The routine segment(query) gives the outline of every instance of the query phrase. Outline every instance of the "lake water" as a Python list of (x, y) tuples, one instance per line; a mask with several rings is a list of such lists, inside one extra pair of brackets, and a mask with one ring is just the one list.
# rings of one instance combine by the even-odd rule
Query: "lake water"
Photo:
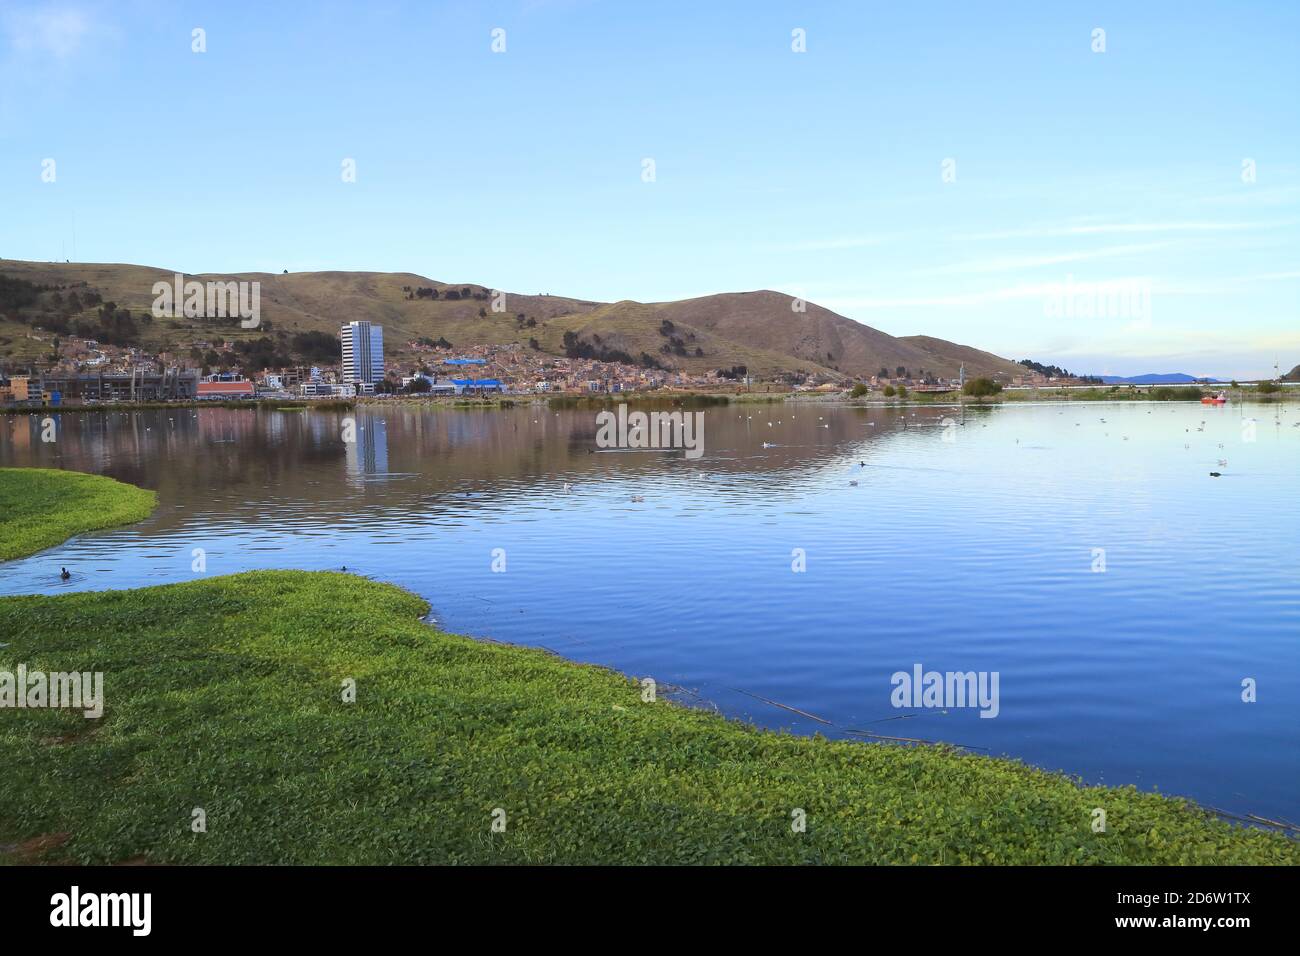
[[(422, 594), (447, 630), (531, 645), (685, 689), (680, 694), (766, 726), (841, 737), (848, 731), (953, 742), (1103, 782), (1184, 795), (1229, 811), (1300, 821), (1300, 484), (1300, 407), (1283, 405), (1095, 404), (1011, 405), (980, 410), (859, 408), (810, 404), (721, 406), (704, 411), (704, 454), (597, 450), (595, 411), (360, 409), (354, 413), (192, 409), (62, 415), (56, 443), (41, 443), (38, 416), (0, 415), (0, 465), (57, 467), (102, 473), (160, 491), (158, 512), (138, 526), (90, 535), (0, 569), (0, 594), (134, 587), (194, 579), (192, 549), (205, 550), (207, 576), (263, 568), (348, 569)], [(999, 714), (990, 720), (973, 708), (894, 708), (892, 673), (928, 670), (999, 673)], [(764, 697), (830, 721), (825, 725), (750, 696)], [(355, 415), (357, 442), (342, 441), (344, 415)], [(1257, 702), (1241, 700), (1246, 678), (1257, 681)], [(504, 550), (505, 572), (493, 572), (495, 548)]]

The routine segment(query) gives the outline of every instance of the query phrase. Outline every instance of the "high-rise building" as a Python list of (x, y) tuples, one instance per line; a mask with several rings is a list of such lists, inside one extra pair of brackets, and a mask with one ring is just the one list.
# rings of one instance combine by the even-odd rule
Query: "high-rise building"
[(383, 351), (382, 327), (366, 321), (353, 321), (341, 327), (340, 333), (342, 357), (342, 378), (345, 383), (376, 383), (383, 379), (385, 373)]

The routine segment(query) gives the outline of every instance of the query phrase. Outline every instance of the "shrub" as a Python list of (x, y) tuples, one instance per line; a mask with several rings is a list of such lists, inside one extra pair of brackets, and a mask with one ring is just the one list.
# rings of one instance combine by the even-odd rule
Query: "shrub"
[(964, 394), (972, 397), (981, 398), (998, 394), (1002, 389), (1002, 385), (986, 377), (981, 377), (965, 382), (962, 390)]

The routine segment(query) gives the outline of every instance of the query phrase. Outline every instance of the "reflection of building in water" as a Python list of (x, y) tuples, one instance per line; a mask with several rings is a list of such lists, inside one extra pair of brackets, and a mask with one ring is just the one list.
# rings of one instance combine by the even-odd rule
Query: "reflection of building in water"
[(386, 423), (377, 417), (367, 419), (358, 418), (355, 428), (354, 441), (345, 442), (347, 475), (350, 481), (361, 481), (365, 476), (378, 475), (388, 475), (388, 451)]

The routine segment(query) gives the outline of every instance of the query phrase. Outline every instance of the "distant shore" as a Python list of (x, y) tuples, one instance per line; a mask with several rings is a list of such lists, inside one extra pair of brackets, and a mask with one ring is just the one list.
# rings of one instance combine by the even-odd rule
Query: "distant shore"
[(15, 415), (97, 413), (186, 408), (341, 411), (364, 407), (382, 408), (395, 406), (440, 409), (503, 409), (542, 404), (554, 409), (600, 408), (619, 403), (702, 408), (710, 405), (845, 402), (864, 407), (893, 407), (951, 405), (985, 406), (1026, 402), (1116, 402), (1169, 401), (1194, 402), (1223, 391), (1229, 402), (1272, 403), (1300, 401), (1300, 386), (1283, 384), (1275, 392), (1261, 392), (1257, 386), (1145, 385), (1104, 385), (1092, 387), (1010, 387), (990, 396), (974, 397), (956, 391), (920, 392), (909, 389), (904, 396), (887, 396), (878, 389), (853, 398), (848, 388), (837, 391), (720, 392), (705, 390), (664, 390), (611, 393), (545, 393), (436, 396), (419, 393), (395, 393), (349, 399), (311, 399), (189, 400), (166, 402), (125, 402), (84, 405), (49, 405), (0, 407), (0, 414)]
[(261, 398), (250, 400), (192, 400), (87, 404), (20, 406), (0, 408), (0, 414), (14, 415), (88, 413), (104, 413), (149, 410), (216, 408), (231, 409), (246, 409), (289, 410), (298, 409), (345, 410), (355, 407), (355, 401), (331, 399), (315, 401)]

